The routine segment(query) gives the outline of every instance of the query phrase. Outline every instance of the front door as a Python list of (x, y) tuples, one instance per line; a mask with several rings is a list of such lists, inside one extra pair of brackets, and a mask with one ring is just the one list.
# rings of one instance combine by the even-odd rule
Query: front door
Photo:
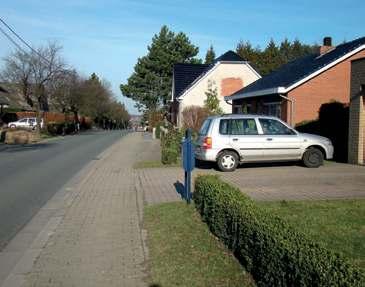
[(302, 141), (296, 132), (278, 120), (266, 118), (258, 118), (262, 129), (264, 141), (264, 154), (265, 160), (285, 160), (300, 159), (301, 155), (301, 149)]
[(264, 139), (259, 135), (258, 131), (257, 124), (254, 118), (240, 118), (234, 119), (234, 118), (230, 120), (230, 144), (235, 150), (239, 151), (242, 162), (259, 161), (263, 160), (263, 147)]

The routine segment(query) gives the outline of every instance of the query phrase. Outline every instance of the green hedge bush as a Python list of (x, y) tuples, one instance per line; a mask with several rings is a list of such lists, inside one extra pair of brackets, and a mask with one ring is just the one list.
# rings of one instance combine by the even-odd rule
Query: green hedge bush
[(214, 234), (222, 240), (233, 252), (240, 261), (253, 276), (258, 286), (363, 286), (365, 276), (361, 270), (353, 266), (342, 256), (326, 249), (289, 225), (278, 217), (259, 207), (249, 198), (243, 194), (236, 188), (222, 181), (216, 176), (198, 176), (195, 182), (194, 200), (197, 209)]
[(174, 164), (178, 163), (181, 153), (181, 149), (182, 133), (178, 130), (176, 130), (172, 128), (170, 128), (167, 134), (161, 136), (161, 160), (163, 164)]

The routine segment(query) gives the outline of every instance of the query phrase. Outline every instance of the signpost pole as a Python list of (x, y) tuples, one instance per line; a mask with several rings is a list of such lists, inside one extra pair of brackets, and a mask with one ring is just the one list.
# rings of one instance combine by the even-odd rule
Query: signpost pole
[(187, 129), (185, 133), (185, 137), (183, 143), (183, 157), (184, 179), (184, 188), (185, 198), (188, 204), (190, 204), (191, 198), (191, 172), (194, 168), (195, 164), (194, 149), (192, 141), (191, 133), (191, 129)]

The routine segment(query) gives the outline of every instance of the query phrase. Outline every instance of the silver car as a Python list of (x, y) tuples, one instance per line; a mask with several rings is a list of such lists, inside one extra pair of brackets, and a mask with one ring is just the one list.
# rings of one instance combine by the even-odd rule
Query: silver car
[(240, 163), (253, 162), (296, 161), (303, 161), (304, 165), (311, 168), (322, 166), (324, 159), (332, 159), (334, 150), (331, 141), (327, 138), (316, 135), (300, 133), (276, 117), (257, 115), (233, 115), (216, 116), (208, 117), (204, 122), (200, 130), (195, 153), (195, 157), (199, 160), (206, 161), (217, 162), (219, 169), (223, 171), (233, 171)]
[[(16, 128), (20, 127), (25, 128), (35, 129), (37, 120), (35, 117), (30, 117), (28, 118), (24, 118), (17, 121), (11, 122), (8, 123), (8, 127), (12, 128)], [(43, 119), (41, 119), (41, 128), (43, 128)]]

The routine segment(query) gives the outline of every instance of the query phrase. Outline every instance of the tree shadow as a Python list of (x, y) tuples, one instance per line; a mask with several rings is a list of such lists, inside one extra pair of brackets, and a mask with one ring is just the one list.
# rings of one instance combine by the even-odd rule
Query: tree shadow
[(55, 144), (53, 143), (37, 143), (33, 144), (18, 144), (10, 145), (2, 144), (0, 148), (0, 152), (7, 153), (13, 153), (26, 151), (30, 151), (46, 149), (51, 147)]
[(334, 160), (340, 162), (347, 162), (348, 145), (349, 111), (349, 107), (343, 103), (337, 102), (329, 102), (321, 105), (319, 112), (319, 116), (318, 120), (317, 120), (302, 124), (301, 124), (295, 128), (300, 132), (316, 134), (329, 138), (332, 142), (334, 147)]

